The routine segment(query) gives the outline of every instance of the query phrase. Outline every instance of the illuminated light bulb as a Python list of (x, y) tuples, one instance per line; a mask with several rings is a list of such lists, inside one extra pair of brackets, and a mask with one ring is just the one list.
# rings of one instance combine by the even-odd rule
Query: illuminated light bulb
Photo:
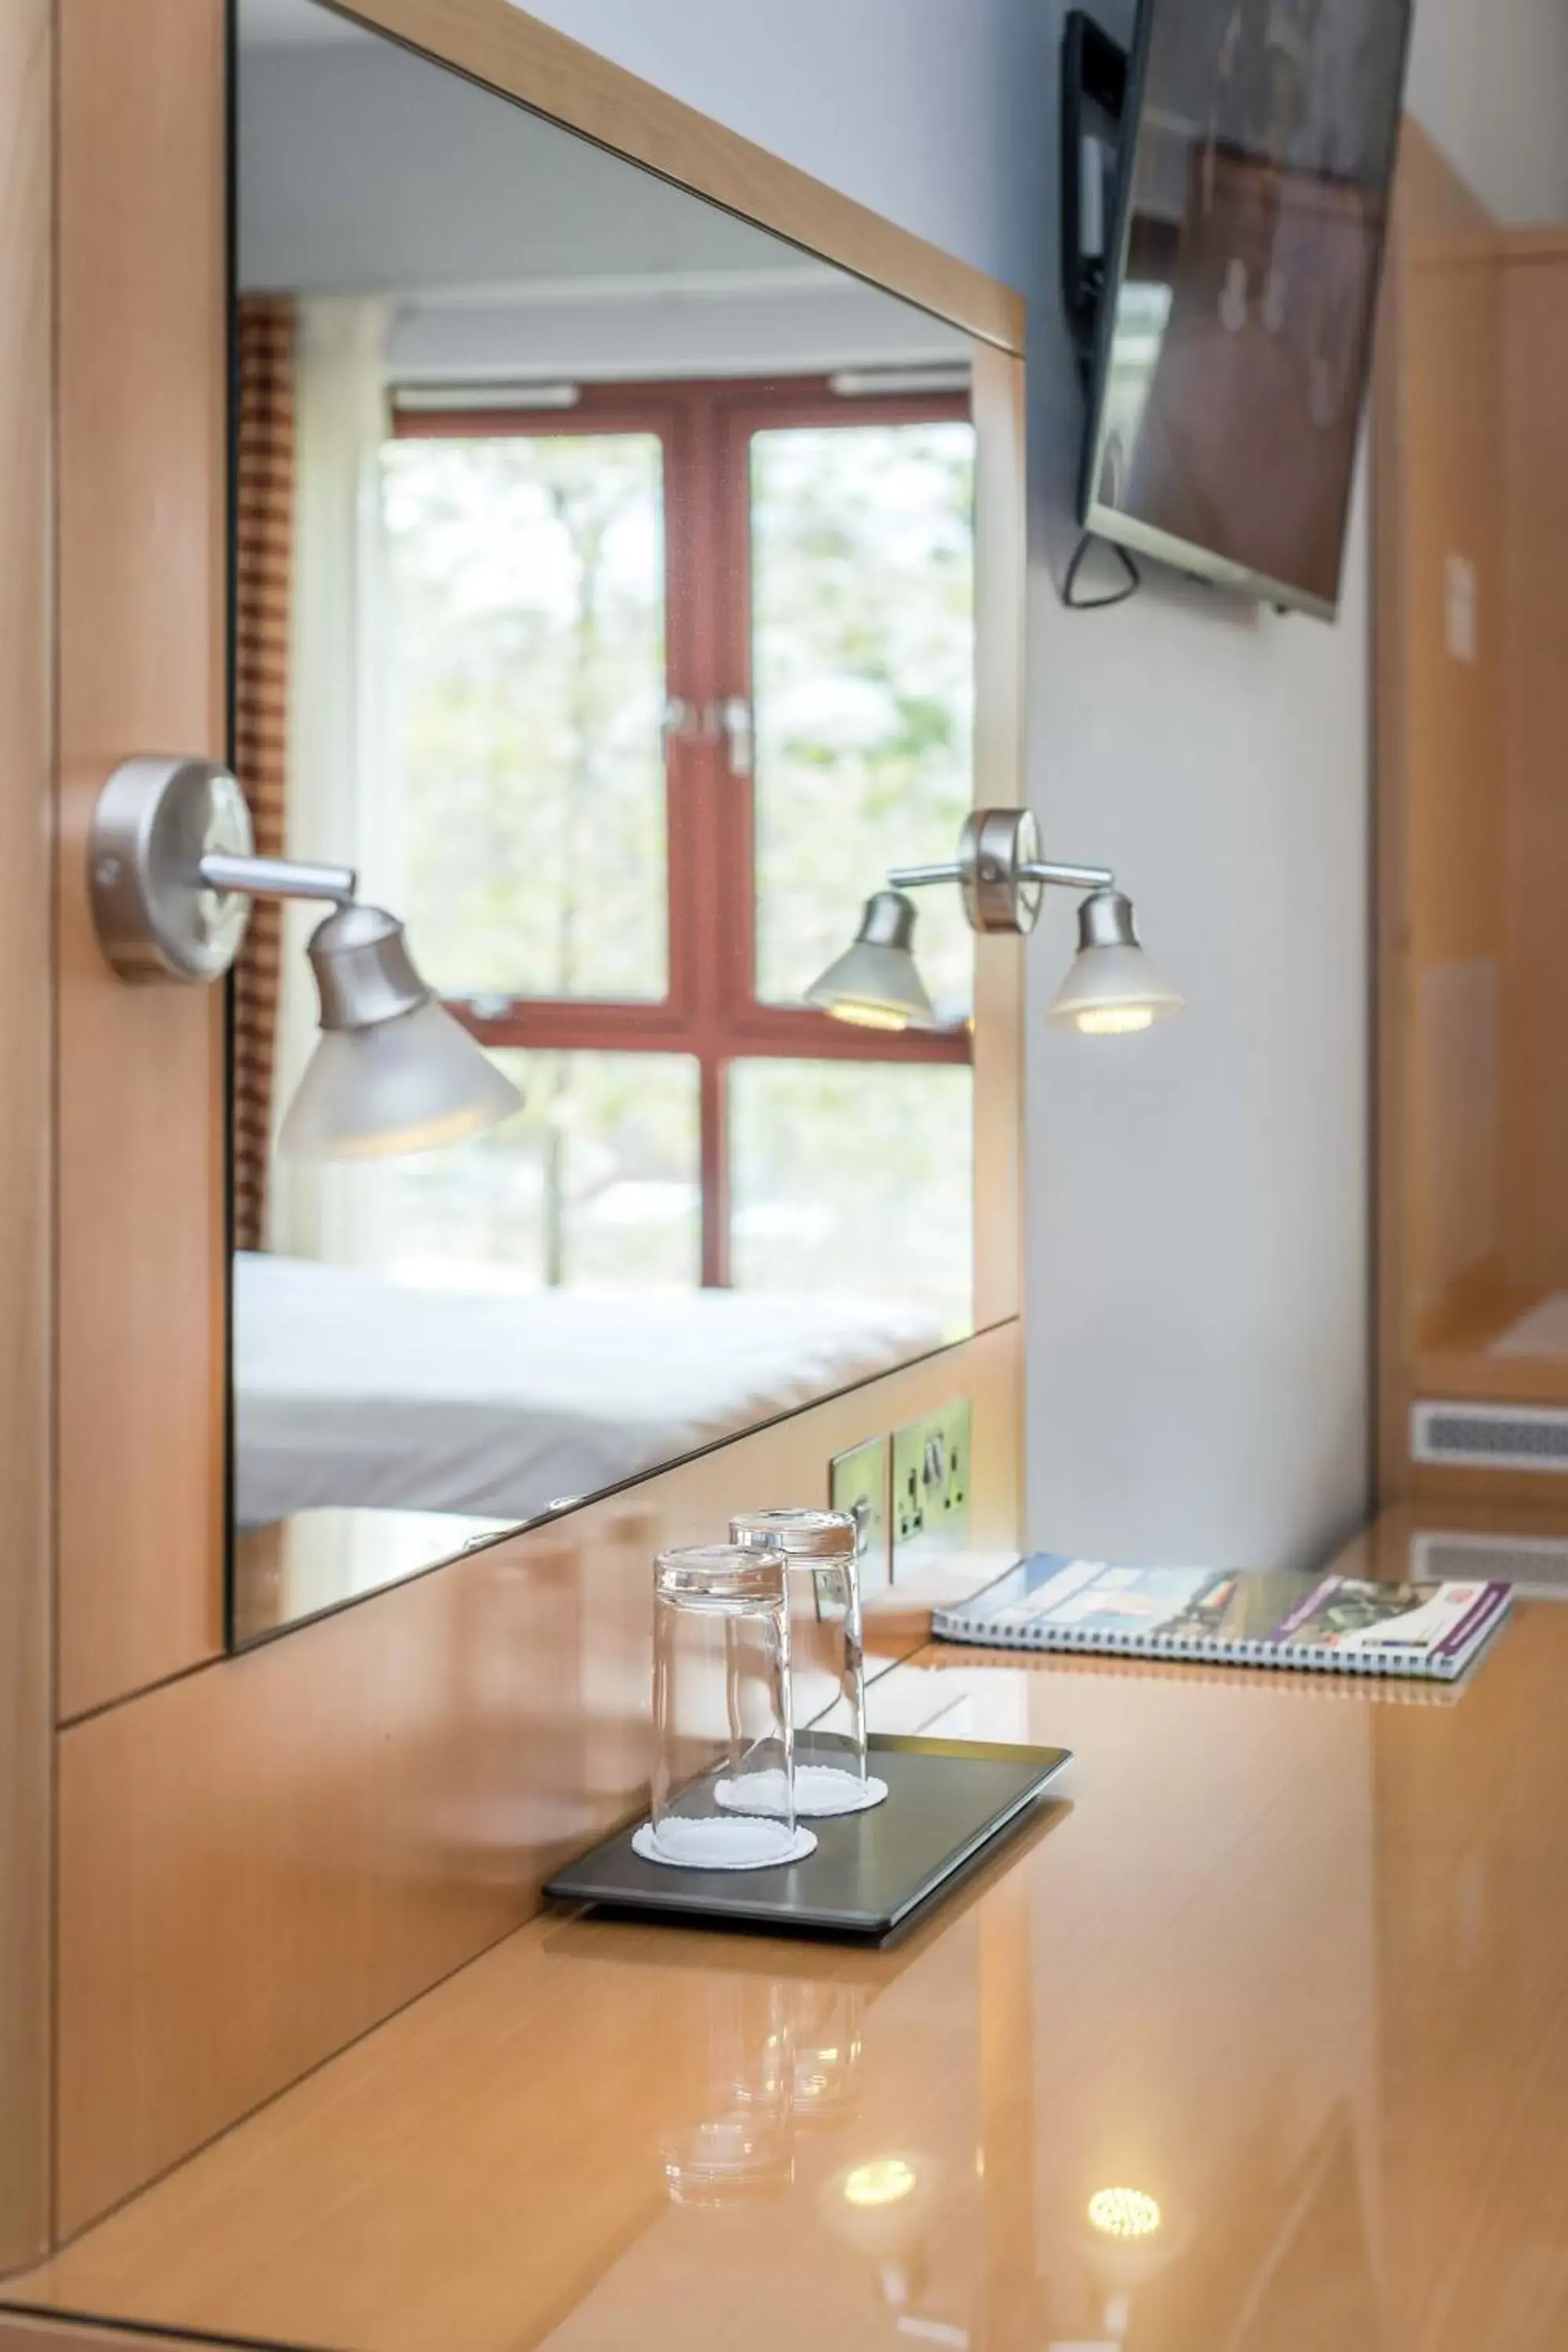
[(1101, 2235), (1120, 2241), (1142, 2240), (1152, 2235), (1162, 2227), (1162, 2210), (1156, 2199), (1136, 2189), (1119, 2186), (1098, 2189), (1089, 2199), (1087, 2210), (1089, 2224)]
[(888, 1032), (902, 1032), (910, 1026), (907, 1016), (881, 1006), (850, 1002), (841, 1002), (823, 1007), (832, 1018), (855, 1025)]
[(914, 2167), (903, 2158), (889, 2158), (869, 2161), (850, 2170), (843, 2179), (842, 2193), (845, 2202), (858, 2210), (878, 2210), (900, 2202), (914, 2192), (918, 2178)]
[(1046, 1016), (1051, 1026), (1090, 1037), (1136, 1034), (1184, 1011), (1184, 998), (1153, 967), (1141, 947), (1131, 902), (1113, 887), (1092, 891), (1079, 908), (1079, 948)]
[(1155, 1016), (1151, 1007), (1131, 1005), (1085, 1010), (1075, 1016), (1073, 1024), (1080, 1034), (1088, 1035), (1113, 1035), (1137, 1034), (1153, 1025)]
[(805, 991), (805, 1003), (850, 1024), (889, 1031), (901, 1031), (910, 1026), (930, 1030), (941, 1025), (911, 953), (916, 911), (911, 901), (899, 891), (883, 890), (867, 901), (854, 941)]

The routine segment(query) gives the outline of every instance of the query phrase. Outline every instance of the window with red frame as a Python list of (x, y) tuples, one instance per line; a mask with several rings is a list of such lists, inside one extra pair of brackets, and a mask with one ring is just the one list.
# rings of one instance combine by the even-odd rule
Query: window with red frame
[(860, 1030), (805, 1006), (804, 989), (842, 947), (889, 863), (946, 856), (973, 798), (973, 438), (966, 401), (947, 397), (841, 398), (822, 380), (584, 387), (570, 410), (401, 414), (383, 459), (383, 623), (393, 646), (379, 830), (391, 843), (386, 870), (421, 966), (449, 1005), (525, 1088), (526, 1110), (492, 1137), (390, 1172), (395, 1265), (406, 1276), (595, 1287), (685, 1284), (902, 1299), (957, 1331), (970, 1318), (972, 944), (953, 892), (921, 903), (920, 960), (945, 1024), (933, 1034)]

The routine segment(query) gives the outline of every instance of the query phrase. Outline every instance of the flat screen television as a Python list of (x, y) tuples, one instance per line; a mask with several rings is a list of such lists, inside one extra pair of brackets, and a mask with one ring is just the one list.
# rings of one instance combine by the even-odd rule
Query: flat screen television
[(1098, 324), (1080, 513), (1085, 528), (1102, 538), (1276, 603), (1331, 618), (1337, 609), (1346, 523), (1369, 368), (1410, 31), (1411, 0), (1142, 0), (1122, 126), (1117, 214)]

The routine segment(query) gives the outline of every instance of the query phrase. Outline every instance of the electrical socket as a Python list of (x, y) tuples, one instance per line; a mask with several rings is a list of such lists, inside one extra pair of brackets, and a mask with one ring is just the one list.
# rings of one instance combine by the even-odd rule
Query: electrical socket
[(963, 1398), (893, 1433), (892, 1581), (912, 1573), (926, 1560), (965, 1547), (968, 1539), (972, 1424), (972, 1402)]
[(857, 1521), (861, 1591), (871, 1591), (889, 1582), (887, 1496), (889, 1441), (878, 1436), (832, 1458), (829, 1469), (829, 1507), (850, 1515)]

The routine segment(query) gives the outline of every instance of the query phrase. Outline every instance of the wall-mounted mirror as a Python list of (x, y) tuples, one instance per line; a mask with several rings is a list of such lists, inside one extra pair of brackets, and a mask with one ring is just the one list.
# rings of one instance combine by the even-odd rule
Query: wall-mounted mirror
[(523, 1110), (483, 1138), (410, 1157), (291, 1165), (277, 1150), (278, 1123), (315, 1035), (307, 909), (258, 910), (233, 994), (233, 1626), (244, 1642), (952, 1340), (972, 1328), (972, 941), (952, 891), (921, 904), (921, 960), (942, 1024), (922, 1034), (849, 1027), (802, 1003), (890, 863), (947, 857), (973, 796), (973, 447), (966, 336), (310, 0), (237, 0), (235, 755), (262, 849), (354, 866), (366, 896), (401, 914), (425, 978), (524, 1092)]

